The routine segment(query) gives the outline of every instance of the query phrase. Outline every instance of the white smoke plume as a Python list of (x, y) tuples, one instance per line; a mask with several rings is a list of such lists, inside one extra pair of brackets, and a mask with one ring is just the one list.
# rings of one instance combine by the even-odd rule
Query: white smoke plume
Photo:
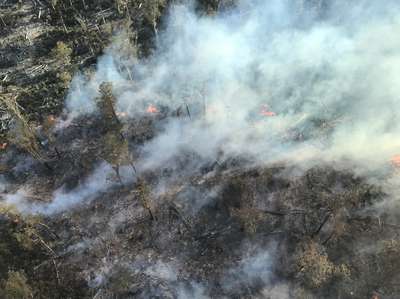
[(159, 279), (166, 282), (170, 284), (172, 288), (177, 291), (176, 298), (179, 299), (193, 298), (200, 299), (206, 299), (211, 298), (206, 295), (206, 290), (201, 284), (191, 281), (185, 284), (179, 280), (178, 273), (176, 266), (172, 264), (165, 263), (158, 261), (146, 269), (145, 273), (150, 276), (154, 278)]
[(287, 162), (304, 164), (322, 162), (343, 164), (351, 160), (359, 171), (374, 170), (389, 165), (390, 158), (400, 151), (400, 142), (396, 139), (400, 132), (396, 117), (400, 111), (397, 102), (400, 92), (397, 82), (397, 71), (400, 65), (400, 41), (396, 35), (396, 28), (400, 28), (400, 6), (391, 1), (377, 4), (366, 1), (334, 1), (326, 6), (324, 18), (319, 18), (317, 13), (303, 13), (299, 1), (243, 1), (231, 12), (211, 17), (196, 15), (190, 5), (175, 5), (170, 10), (165, 31), (160, 35), (158, 47), (154, 54), (146, 60), (130, 65), (133, 81), (119, 70), (120, 54), (113, 47), (99, 60), (96, 73), (88, 82), (78, 75), (74, 80), (67, 102), (67, 109), (72, 116), (93, 111), (98, 85), (103, 81), (112, 81), (118, 101), (118, 109), (128, 113), (132, 117), (143, 114), (147, 105), (165, 106), (173, 110), (187, 105), (192, 117), (175, 118), (167, 122), (162, 133), (144, 146), (142, 159), (139, 163), (142, 168), (157, 167), (183, 151), (192, 151), (208, 160), (235, 155), (249, 157), (258, 163)]
[[(319, 11), (306, 11), (303, 1), (278, 0), (264, 1), (242, 1), (231, 11), (215, 16), (199, 16), (190, 4), (174, 5), (170, 8), (164, 31), (160, 32), (156, 51), (149, 57), (141, 61), (123, 58), (118, 46), (112, 45), (98, 61), (96, 71), (90, 79), (78, 73), (73, 80), (66, 101), (67, 122), (59, 126), (65, 126), (76, 117), (96, 112), (95, 98), (99, 95), (98, 88), (103, 81), (112, 82), (119, 112), (126, 112), (130, 118), (143, 117), (148, 106), (153, 105), (160, 111), (165, 108), (171, 112), (181, 109), (181, 117), (172, 117), (165, 121), (155, 137), (143, 145), (135, 165), (138, 173), (165, 165), (183, 153), (194, 153), (204, 161), (220, 161), (233, 156), (243, 157), (259, 165), (283, 162), (305, 167), (321, 163), (328, 163), (340, 168), (351, 168), (357, 173), (387, 174), (391, 172), (390, 158), (400, 153), (400, 124), (396, 121), (400, 112), (398, 74), (400, 67), (400, 39), (396, 36), (400, 25), (400, 5), (395, 1), (382, 2), (333, 0)], [(222, 282), (225, 291), (240, 289), (243, 285), (262, 284), (261, 298), (289, 298), (289, 287), (273, 280), (274, 249), (257, 246), (251, 250), (240, 248), (246, 253), (236, 267), (226, 271)], [(21, 190), (14, 194), (5, 194), (6, 202), (17, 205), (22, 212), (52, 215), (90, 201), (113, 185), (108, 179), (113, 170), (109, 166), (102, 165), (73, 191), (55, 190), (50, 203), (33, 204), (28, 201), (27, 191)], [(167, 282), (178, 290), (178, 298), (207, 298), (205, 287), (194, 283), (182, 285), (175, 266), (159, 262), (146, 269), (144, 274)], [(205, 196), (190, 188), (176, 200), (186, 207), (186, 201), (191, 201), (187, 213), (194, 214), (218, 192), (217, 188)], [(400, 186), (398, 174), (392, 172), (383, 185), (395, 200)], [(103, 268), (93, 280), (93, 288), (104, 284), (112, 266)], [(161, 181), (155, 192), (161, 194), (169, 183)], [(198, 169), (201, 163), (193, 161), (185, 167)], [(131, 169), (128, 175), (121, 174), (124, 180), (132, 179)], [(382, 205), (394, 204), (386, 200)], [(0, 193), (4, 189), (0, 181)]]
[(261, 246), (249, 244), (241, 246), (240, 251), (242, 254), (240, 261), (236, 266), (227, 270), (223, 278), (223, 288), (228, 292), (240, 292), (258, 285), (267, 290), (269, 286), (274, 285), (273, 280), (275, 278), (273, 273), (274, 269), (274, 258), (276, 251), (273, 245), (267, 246)]
[[(113, 172), (112, 167), (104, 163), (97, 167), (97, 169), (77, 187), (70, 191), (66, 191), (63, 187), (54, 191), (49, 202), (38, 203), (37, 201), (30, 201), (31, 194), (30, 190), (22, 189), (12, 194), (6, 193), (4, 196), (6, 203), (17, 207), (20, 212), (27, 214), (36, 214), (51, 215), (63, 212), (83, 204), (88, 204), (100, 194), (115, 185), (116, 181), (112, 179)], [(133, 179), (131, 175), (129, 175), (126, 166), (121, 171), (123, 182), (130, 181)]]

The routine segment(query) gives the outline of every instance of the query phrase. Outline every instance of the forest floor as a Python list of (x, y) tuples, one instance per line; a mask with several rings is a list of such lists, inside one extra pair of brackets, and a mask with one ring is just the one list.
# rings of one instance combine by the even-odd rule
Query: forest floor
[[(45, 162), (33, 159), (25, 148), (12, 143), (7, 134), (14, 117), (1, 106), (0, 198), (6, 201), (19, 195), (43, 211), (33, 215), (17, 212), (13, 206), (2, 205), (0, 212), (0, 298), (11, 298), (352, 298), (398, 298), (400, 258), (399, 224), (389, 215), (370, 212), (368, 208), (382, 201), (386, 196), (381, 189), (349, 171), (337, 170), (328, 165), (320, 165), (296, 176), (290, 175), (294, 167), (282, 164), (265, 167), (250, 166), (241, 156), (222, 161), (210, 161), (194, 173), (186, 171), (189, 164), (201, 159), (192, 152), (178, 157), (174, 168), (167, 166), (138, 174), (132, 165), (124, 164), (116, 174), (104, 154), (104, 136), (109, 130), (98, 115), (85, 116), (75, 119), (66, 129), (48, 134), (46, 127), (53, 118), (61, 117), (70, 82), (77, 71), (88, 72), (95, 67), (96, 60), (110, 43), (114, 32), (123, 28), (132, 30), (131, 41), (137, 45), (139, 58), (150, 54), (155, 31), (153, 23), (159, 22), (166, 5), (165, 1), (142, 3), (138, 1), (35, 1), (0, 1), (0, 93), (3, 98), (15, 99), (30, 125), (40, 133), (40, 154), (46, 157)], [(133, 157), (139, 152), (141, 143), (155, 137), (162, 121), (175, 116), (173, 111), (164, 112), (121, 121), (123, 137)], [(85, 198), (85, 203), (69, 210), (58, 212), (56, 204), (50, 205), (55, 194), (72, 200)], [(201, 9), (211, 10), (217, 7), (203, 0)], [(91, 185), (97, 178), (100, 183)]]

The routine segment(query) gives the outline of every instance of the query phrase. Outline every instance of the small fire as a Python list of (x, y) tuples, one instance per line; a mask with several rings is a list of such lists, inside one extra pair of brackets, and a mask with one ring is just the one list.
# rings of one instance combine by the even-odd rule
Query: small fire
[(5, 150), (7, 148), (8, 144), (9, 143), (0, 143), (0, 148), (1, 150)]
[(277, 115), (276, 114), (276, 113), (269, 110), (269, 109), (267, 105), (263, 105), (261, 108), (260, 113), (261, 115), (269, 117)]
[(150, 104), (146, 110), (147, 113), (157, 113), (159, 112), (156, 106), (152, 104)]
[(50, 132), (54, 126), (55, 126), (57, 121), (56, 122), (56, 117), (53, 115), (47, 115), (44, 119), (41, 127), (46, 133), (50, 133)]
[(392, 165), (396, 167), (400, 167), (400, 155), (396, 155), (392, 157), (390, 161)]

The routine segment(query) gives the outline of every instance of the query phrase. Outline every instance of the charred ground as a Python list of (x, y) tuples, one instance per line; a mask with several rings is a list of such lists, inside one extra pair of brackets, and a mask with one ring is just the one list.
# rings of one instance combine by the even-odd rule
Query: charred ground
[[(109, 115), (106, 107), (101, 113), (77, 118), (64, 130), (54, 130), (51, 117), (61, 115), (70, 81), (77, 69), (89, 73), (98, 57), (109, 43), (115, 31), (125, 29), (139, 59), (150, 54), (169, 1), (73, 1), (3, 1), (0, 5), (1, 43), (0, 56), (2, 99), (16, 100), (39, 142), (39, 151), (44, 160), (33, 159), (26, 147), (13, 140), (8, 131), (14, 117), (4, 109), (1, 118), (3, 144), (8, 143), (1, 153), (1, 177), (9, 182), (1, 194), (17, 192), (23, 185), (30, 201), (41, 204), (51, 201), (53, 191), (63, 187), (67, 191), (77, 189), (104, 160), (116, 170), (110, 181), (110, 187), (90, 195), (90, 200), (68, 211), (49, 216), (22, 215), (11, 206), (2, 207), (0, 218), (0, 266), (1, 298), (183, 298), (207, 296), (214, 298), (364, 298), (397, 298), (400, 293), (398, 282), (400, 262), (399, 226), (390, 214), (369, 212), (369, 208), (385, 199), (384, 191), (348, 170), (338, 170), (329, 165), (321, 165), (300, 173), (294, 166), (284, 164), (261, 168), (241, 156), (219, 161), (207, 161), (188, 151), (163, 167), (140, 173), (134, 169), (135, 161), (140, 158), (142, 144), (156, 136), (165, 121), (170, 118), (187, 117), (186, 106), (178, 111), (161, 110), (154, 115), (118, 120)], [(218, 9), (230, 9), (231, 1), (201, 1), (198, 6), (199, 13), (217, 13)], [(102, 90), (103, 100), (107, 104), (107, 90)]]

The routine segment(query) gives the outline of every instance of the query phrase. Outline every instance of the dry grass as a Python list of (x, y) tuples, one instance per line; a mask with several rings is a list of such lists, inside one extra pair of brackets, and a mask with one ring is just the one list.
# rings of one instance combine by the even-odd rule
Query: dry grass
[(332, 278), (336, 276), (349, 277), (350, 275), (350, 271), (347, 266), (343, 264), (339, 265), (335, 265), (329, 258), (321, 249), (318, 244), (311, 240), (311, 241), (306, 244), (305, 249), (298, 257), (297, 261), (298, 273), (301, 278), (302, 283), (312, 288), (318, 288), (331, 281)]
[(9, 141), (22, 148), (31, 154), (36, 160), (41, 161), (45, 160), (40, 151), (40, 145), (34, 130), (25, 117), (22, 113), (20, 107), (17, 102), (15, 97), (9, 96), (0, 96), (0, 102), (6, 109), (8, 113), (12, 116), (14, 123), (13, 127), (9, 132), (8, 137)]
[(70, 64), (73, 50), (65, 43), (61, 41), (59, 41), (55, 44), (57, 45), (52, 49), (52, 56), (59, 61), (63, 62), (62, 63), (67, 65)]
[(242, 225), (245, 232), (249, 234), (255, 234), (259, 225), (262, 221), (266, 219), (266, 214), (259, 210), (255, 208), (247, 207), (242, 207), (240, 208), (232, 208), (231, 207), (230, 212), (232, 216), (237, 218)]
[(9, 271), (8, 275), (8, 279), (4, 283), (3, 298), (8, 299), (23, 299), (34, 298), (32, 290), (28, 283), (24, 272), (20, 271)]
[(146, 183), (143, 179), (138, 179), (137, 185), (136, 189), (138, 193), (139, 199), (143, 207), (148, 211), (151, 218), (154, 219), (154, 217), (151, 206), (150, 199), (150, 189)]

